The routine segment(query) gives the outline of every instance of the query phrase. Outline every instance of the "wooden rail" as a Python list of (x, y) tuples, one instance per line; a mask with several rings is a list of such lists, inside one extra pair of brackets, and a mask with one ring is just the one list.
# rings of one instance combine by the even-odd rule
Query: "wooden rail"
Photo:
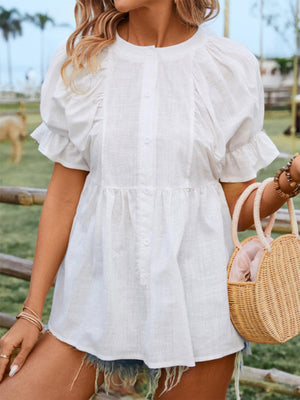
[[(0, 110), (0, 116), (16, 115), (18, 112), (18, 110)], [(38, 114), (40, 113), (40, 109), (36, 108), (37, 109), (28, 109), (26, 110), (26, 114)]]
[(6, 275), (22, 279), (28, 281), (30, 281), (33, 263), (31, 260), (18, 257), (11, 255), (0, 253), (0, 274)]
[(3, 105), (12, 104), (19, 105), (21, 101), (22, 102), (26, 104), (40, 103), (40, 98), (36, 97), (37, 98), (27, 98), (9, 99), (0, 99), (0, 106)]
[[(40, 111), (39, 107), (35, 108), (30, 108), (26, 109), (26, 104), (39, 104), (40, 102), (40, 98), (33, 98), (31, 99), (22, 98), (18, 99), (10, 99), (4, 100), (6, 99), (0, 99), (0, 116), (9, 115), (16, 115), (21, 107), (26, 113), (27, 114), (38, 114)], [(1, 109), (1, 105), (14, 105), (17, 107), (13, 109)]]
[[(264, 88), (265, 104), (265, 108), (266, 110), (270, 109), (286, 107), (291, 107), (292, 93), (292, 89), (288, 87), (280, 87), (275, 89), (273, 88)], [(39, 103), (41, 98), (29, 98), (31, 99), (23, 98), (18, 99), (0, 99), (0, 109), (2, 105), (20, 105), (21, 101), (24, 105), (29, 104)], [(7, 110), (0, 110), (0, 115), (11, 115), (16, 113), (16, 110), (9, 109)], [(38, 113), (40, 112), (39, 108), (34, 109), (30, 108), (25, 110), (27, 114)]]
[[(11, 255), (0, 253), (0, 274), (14, 277), (28, 281), (30, 281), (32, 270), (33, 265), (33, 261)], [(56, 278), (55, 278), (51, 286), (54, 286)]]
[[(4, 203), (24, 205), (28, 206), (37, 205), (43, 205), (47, 191), (46, 189), (23, 187), (0, 186), (0, 203)], [(273, 232), (279, 232), (283, 233), (290, 232), (291, 228), (287, 209), (282, 208), (277, 211), (276, 216), (276, 220), (274, 225)], [(300, 227), (300, 210), (295, 210), (297, 219), (299, 225)], [(267, 219), (262, 219), (262, 225), (266, 227)], [(254, 229), (253, 225), (250, 229)]]
[(276, 108), (289, 107), (291, 106), (292, 94), (292, 90), (289, 88), (282, 88), (274, 89), (266, 88), (264, 89), (265, 101), (265, 109), (272, 109)]
[(8, 329), (15, 323), (16, 319), (16, 317), (0, 312), (0, 327)]
[[(291, 225), (288, 210), (286, 209), (280, 208), (276, 213), (276, 219), (272, 232), (281, 233), (290, 233), (291, 231)], [(299, 229), (300, 229), (300, 210), (295, 210), (296, 217)], [(266, 219), (262, 219), (262, 225), (264, 229), (267, 226), (268, 218), (264, 218)], [(253, 230), (256, 228), (253, 226), (249, 229)]]
[(268, 392), (278, 393), (287, 395), (291, 396), (295, 398), (300, 398), (300, 376), (294, 375), (274, 368), (267, 370), (243, 366), (242, 371), (240, 377), (240, 384), (258, 388), (263, 389)]
[(46, 194), (47, 190), (38, 188), (21, 187), (5, 186), (0, 186), (0, 202), (4, 203), (24, 205), (28, 206), (35, 205), (42, 205), (44, 201)]

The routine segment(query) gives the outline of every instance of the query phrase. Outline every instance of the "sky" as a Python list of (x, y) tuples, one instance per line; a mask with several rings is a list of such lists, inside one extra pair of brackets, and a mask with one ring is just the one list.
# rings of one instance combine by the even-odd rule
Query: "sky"
[[(26, 13), (33, 14), (37, 12), (42, 13), (46, 13), (52, 17), (57, 23), (66, 23), (70, 25), (69, 27), (53, 27), (49, 25), (45, 32), (45, 66), (47, 67), (57, 47), (65, 41), (73, 30), (75, 25), (74, 16), (74, 10), (75, 0), (0, 0), (0, 6), (9, 9), (15, 7), (22, 13)], [(40, 33), (39, 29), (26, 22), (23, 27), (24, 35), (12, 40), (11, 46), (13, 66), (13, 78), (15, 87), (21, 86), (25, 79), (25, 74), (30, 70), (39, 82), (40, 66)], [(246, 45), (257, 57), (260, 53), (259, 38), (259, 18), (258, 11), (253, 11), (251, 5), (255, 0), (230, 0), (230, 28), (229, 37)], [(292, 32), (287, 34), (288, 43), (281, 39), (274, 29), (265, 24), (264, 35), (264, 57), (289, 57), (294, 53)], [(4, 87), (8, 80), (6, 50), (6, 46), (1, 35), (0, 40), (0, 87)], [(212, 21), (207, 22), (206, 25), (210, 30), (219, 35), (223, 35), (224, 27), (224, 0), (220, 0), (221, 10), (217, 18)], [(265, 0), (266, 6), (266, 11), (273, 10), (277, 4), (276, 0)], [(278, 10), (280, 17), (278, 23), (283, 24), (286, 18), (285, 10)], [(281, 7), (283, 3), (279, 0)]]

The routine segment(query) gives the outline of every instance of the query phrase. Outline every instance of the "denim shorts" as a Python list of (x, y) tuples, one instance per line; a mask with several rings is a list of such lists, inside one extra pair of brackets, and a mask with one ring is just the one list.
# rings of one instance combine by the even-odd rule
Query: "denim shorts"
[[(133, 393), (137, 394), (147, 400), (153, 400), (161, 374), (161, 368), (149, 368), (143, 360), (133, 359), (103, 360), (90, 353), (86, 352), (82, 355), (81, 364), (78, 371), (75, 376), (70, 389), (71, 391), (83, 365), (92, 365), (96, 367), (95, 388), (94, 392), (89, 400), (97, 399), (96, 394), (105, 392), (107, 396), (118, 393), (118, 387), (122, 387), (122, 395), (129, 395)], [(179, 383), (183, 373), (193, 367), (183, 366), (165, 367), (166, 375), (164, 384), (164, 388), (162, 392), (158, 394), (158, 397), (175, 387)], [(252, 354), (249, 342), (245, 340), (243, 349), (237, 353), (233, 375), (235, 379), (235, 383), (236, 399), (240, 400), (239, 387), (239, 378), (243, 363), (243, 354)], [(100, 370), (103, 374), (104, 383), (98, 386), (98, 381)], [(49, 332), (47, 324), (44, 329)]]
[[(137, 394), (141, 396), (146, 400), (153, 400), (155, 392), (158, 386), (158, 382), (161, 375), (161, 368), (150, 368), (145, 364), (143, 360), (135, 359), (131, 359), (103, 360), (90, 353), (86, 352), (82, 357), (82, 364), (92, 365), (96, 366), (95, 391), (89, 400), (93, 400), (96, 393), (101, 393), (102, 385), (99, 388), (97, 383), (100, 370), (103, 373), (104, 385), (103, 391), (108, 395), (119, 393), (118, 386), (123, 388), (122, 393), (124, 395)], [(167, 376), (166, 376), (164, 389), (160, 395), (166, 391), (170, 390), (179, 383), (182, 375), (190, 367), (184, 366), (165, 367)], [(113, 384), (113, 391), (110, 390)]]

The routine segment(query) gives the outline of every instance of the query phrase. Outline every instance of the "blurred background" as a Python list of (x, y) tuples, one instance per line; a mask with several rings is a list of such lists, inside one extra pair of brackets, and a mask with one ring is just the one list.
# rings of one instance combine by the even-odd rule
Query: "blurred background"
[[(4, 8), (1, 13), (1, 36), (0, 79), (0, 90), (14, 89), (18, 91), (23, 89), (28, 80), (28, 72), (37, 85), (42, 80), (41, 59), (46, 68), (56, 48), (66, 40), (75, 27), (73, 15), (74, 0), (65, 0), (61, 2), (46, 0), (39, 3), (35, 0), (29, 0), (25, 2), (20, 0), (1, 0), (0, 6)], [(293, 26), (293, 4), (287, 1), (264, 0), (264, 15), (263, 28), (264, 57), (270, 59), (293, 56), (295, 51)], [(229, 33), (230, 37), (247, 45), (252, 52), (259, 56), (261, 51), (261, 28), (260, 1), (252, 0), (232, 0), (228, 3), (229, 13), (228, 17), (229, 23)], [(218, 34), (224, 34), (224, 15), (226, 0), (221, 0), (221, 12), (217, 18), (205, 25)], [(10, 62), (12, 71), (7, 70)], [(33, 18), (22, 19), (27, 15)], [(5, 32), (8, 28), (8, 40)], [(7, 50), (8, 45), (10, 47), (9, 56)], [(3, 21), (8, 19), (7, 24)]]
[[(54, 164), (37, 151), (37, 144), (29, 135), (41, 122), (39, 111), (40, 89), (51, 58), (58, 47), (64, 43), (75, 27), (73, 12), (75, 0), (52, 1), (20, 0), (0, 0), (0, 337), (13, 324), (15, 315), (19, 313), (27, 295), (41, 208)], [(217, 18), (206, 23), (207, 30), (218, 35), (229, 37), (246, 45), (259, 59), (265, 94), (265, 130), (280, 150), (280, 156), (268, 167), (259, 172), (258, 180), (274, 175), (300, 147), (300, 120), (298, 87), (299, 31), (299, 0), (220, 0), (221, 10)], [(250, 377), (241, 381), (242, 400), (266, 400), (300, 398), (300, 343), (299, 336), (283, 344), (271, 345), (251, 344), (252, 355), (243, 356), (245, 365), (250, 367)], [(285, 206), (280, 210), (274, 232), (274, 237), (290, 231)], [(43, 314), (43, 322), (47, 324), (53, 293), (53, 286), (49, 292)], [(142, 377), (136, 394), (126, 398), (139, 398), (144, 389)], [(300, 195), (294, 201), (299, 223), (300, 219)], [(233, 383), (231, 383), (227, 395), (228, 400), (235, 400)], [(253, 234), (252, 230), (240, 234), (241, 239)], [(13, 135), (6, 127), (14, 127)]]

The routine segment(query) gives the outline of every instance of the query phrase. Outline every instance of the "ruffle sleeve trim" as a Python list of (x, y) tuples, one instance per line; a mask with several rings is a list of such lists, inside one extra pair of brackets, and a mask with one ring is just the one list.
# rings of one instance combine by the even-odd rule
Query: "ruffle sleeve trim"
[(88, 165), (82, 156), (81, 152), (77, 148), (70, 140), (67, 135), (63, 135), (57, 131), (51, 130), (48, 128), (45, 122), (42, 123), (29, 135), (39, 143), (38, 150), (47, 157), (54, 162), (57, 162), (68, 168), (79, 169), (89, 171), (89, 167)]
[[(59, 48), (51, 62), (42, 86), (40, 110), (43, 123), (30, 135), (39, 142), (38, 150), (54, 162), (59, 162), (66, 167), (90, 171), (91, 165), (91, 158), (90, 160), (92, 138), (90, 133), (96, 125), (99, 128), (96, 122), (103, 119), (104, 85), (105, 80), (108, 60), (107, 51), (102, 52), (101, 62), (96, 72), (92, 73), (85, 70), (81, 71), (76, 77), (74, 82), (75, 91), (65, 85), (61, 75), (61, 67), (66, 57), (65, 45)], [(67, 74), (71, 73), (72, 67), (68, 65)]]
[(263, 130), (252, 136), (250, 141), (234, 149), (227, 151), (221, 163), (220, 174), (219, 178), (221, 182), (244, 182), (256, 178), (258, 171), (267, 166), (279, 155), (279, 151), (275, 145), (264, 130)]

